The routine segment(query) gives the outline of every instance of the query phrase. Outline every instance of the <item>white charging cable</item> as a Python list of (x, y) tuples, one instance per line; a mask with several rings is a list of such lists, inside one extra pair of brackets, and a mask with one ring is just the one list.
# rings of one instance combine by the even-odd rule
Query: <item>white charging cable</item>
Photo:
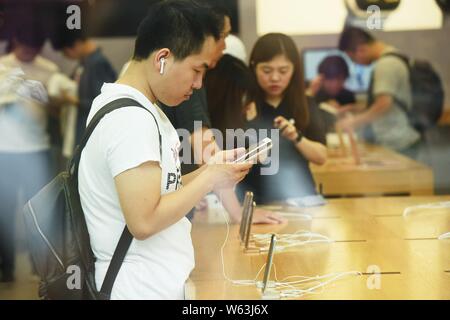
[[(361, 273), (356, 271), (346, 272), (335, 274), (327, 274), (329, 275), (311, 277), (305, 276), (289, 276), (280, 281), (278, 279), (276, 273), (276, 265), (273, 264), (275, 279), (274, 288), (281, 293), (279, 293), (280, 298), (295, 298), (300, 297), (306, 294), (321, 294), (315, 291), (321, 287), (323, 291), (325, 286), (343, 277), (350, 275), (361, 275)], [(221, 248), (221, 258), (223, 275), (225, 279), (234, 285), (243, 286), (250, 286), (254, 285), (261, 288), (261, 281), (257, 281), (258, 278), (266, 264), (263, 264), (257, 273), (254, 279), (246, 280), (235, 280), (227, 276), (225, 268), (224, 253), (224, 249), (228, 241), (230, 228), (228, 219), (223, 209), (222, 213), (226, 223), (226, 236)], [(295, 288), (295, 287), (308, 282), (314, 282), (319, 282), (320, 283), (310, 288), (304, 289)], [(302, 279), (300, 280), (287, 282), (284, 280), (295, 278)], [(326, 279), (332, 277), (331, 279), (324, 282), (320, 282), (321, 279)], [(287, 290), (289, 289), (278, 290), (286, 287), (290, 287), (293, 289)]]
[(450, 232), (446, 232), (448, 233), (445, 233), (439, 236), (438, 239), (441, 240), (445, 240), (450, 239)]
[(403, 217), (405, 217), (405, 218), (410, 214), (414, 212), (420, 211), (428, 209), (442, 209), (449, 208), (450, 210), (450, 201), (446, 201), (448, 202), (441, 202), (431, 203), (413, 206), (408, 207), (404, 209), (403, 213)]
[(257, 281), (258, 277), (261, 273), (265, 266), (265, 264), (262, 266), (256, 275), (255, 279), (249, 280), (238, 280), (232, 279), (228, 277), (225, 270), (224, 249), (228, 241), (230, 228), (228, 218), (227, 218), (225, 210), (221, 210), (222, 213), (226, 223), (226, 236), (224, 241), (221, 247), (221, 254), (222, 270), (224, 278), (228, 281), (234, 285), (246, 286), (255, 285)]
[[(307, 294), (319, 294), (323, 292), (326, 286), (342, 278), (349, 276), (359, 276), (363, 274), (358, 271), (350, 271), (348, 272), (334, 273), (321, 276), (311, 277), (298, 276), (294, 276), (288, 277), (281, 281), (276, 281), (275, 286), (280, 292), (280, 298), (298, 298), (303, 296)], [(317, 284), (311, 287), (307, 288), (302, 288), (299, 286), (303, 286), (311, 282), (317, 282)], [(301, 280), (296, 281), (292, 281), (286, 282), (286, 280), (291, 278), (301, 278)], [(317, 292), (317, 289), (321, 289), (321, 291)], [(324, 280), (326, 281), (319, 281)]]
[[(363, 274), (358, 271), (353, 271), (337, 273), (333, 273), (320, 276), (309, 277), (305, 276), (291, 276), (287, 277), (282, 280), (278, 280), (275, 263), (273, 265), (275, 281), (268, 283), (268, 292), (266, 291), (263, 296), (268, 296), (272, 298), (300, 298), (307, 294), (320, 294), (324, 292), (326, 286), (342, 278), (349, 276), (360, 276)], [(258, 288), (262, 288), (263, 284), (260, 280), (257, 284)], [(285, 281), (293, 278), (302, 279), (295, 281)], [(304, 287), (312, 284), (316, 284), (309, 287)]]
[[(297, 247), (315, 243), (333, 243), (333, 240), (321, 234), (303, 230), (300, 230), (292, 234), (277, 234), (277, 245), (275, 249), (278, 252), (283, 251), (289, 248)], [(270, 238), (271, 234), (254, 234), (253, 239), (259, 246), (260, 251), (264, 252), (269, 250)]]

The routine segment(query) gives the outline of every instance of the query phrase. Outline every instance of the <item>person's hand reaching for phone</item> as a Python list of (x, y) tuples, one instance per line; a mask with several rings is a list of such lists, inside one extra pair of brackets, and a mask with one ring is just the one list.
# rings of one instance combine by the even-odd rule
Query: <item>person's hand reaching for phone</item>
[(313, 79), (312, 79), (306, 91), (306, 94), (309, 96), (315, 97), (320, 90), (322, 86), (324, 78), (324, 76), (320, 74)]
[(287, 219), (278, 213), (276, 212), (258, 208), (255, 208), (254, 212), (253, 213), (253, 224), (279, 224), (286, 223)]
[(285, 138), (295, 143), (296, 142), (299, 135), (299, 134), (294, 124), (290, 121), (281, 116), (277, 116), (279, 117), (275, 118), (274, 123), (275, 128), (276, 128), (280, 129), (281, 135)]

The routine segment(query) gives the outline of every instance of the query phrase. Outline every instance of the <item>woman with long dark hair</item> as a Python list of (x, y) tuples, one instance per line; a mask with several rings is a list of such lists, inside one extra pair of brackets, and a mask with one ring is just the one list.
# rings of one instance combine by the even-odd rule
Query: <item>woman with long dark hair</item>
[(213, 127), (219, 130), (225, 137), (226, 133), (226, 129), (237, 129), (246, 127), (246, 112), (254, 102), (256, 98), (257, 86), (252, 74), (248, 67), (240, 60), (230, 55), (225, 54), (218, 63), (216, 67), (208, 72), (206, 76), (205, 83), (207, 93), (208, 109)]
[[(255, 110), (254, 103), (256, 97), (257, 85), (252, 73), (246, 64), (240, 60), (230, 55), (225, 54), (218, 63), (215, 68), (209, 71), (206, 76), (205, 85), (207, 94), (208, 110), (211, 121), (212, 128), (219, 130), (221, 138), (216, 134), (216, 142), (220, 148), (227, 149), (231, 149), (244, 146), (245, 142), (240, 139), (241, 143), (235, 139), (243, 138), (234, 130), (247, 128), (247, 116), (252, 116), (250, 110)], [(282, 216), (277, 213), (258, 208), (254, 212), (253, 219), (253, 223), (268, 223), (272, 224), (286, 221)], [(235, 207), (240, 205), (233, 193), (233, 197), (229, 199), (229, 203), (235, 203)], [(242, 216), (233, 215), (229, 210), (232, 221), (238, 222)]]
[(304, 85), (303, 72), (299, 53), (293, 40), (284, 34), (272, 33), (259, 38), (252, 51), (250, 59), (250, 68), (258, 85), (255, 111), (248, 110), (256, 116), (247, 122), (247, 127), (258, 129), (266, 129), (270, 136), (271, 129), (278, 129), (280, 138), (279, 143), (279, 155), (272, 153), (272, 162), (278, 160), (278, 173), (264, 176), (256, 166), (244, 181), (246, 188), (253, 191), (258, 202), (265, 203), (313, 195), (317, 194), (315, 184), (308, 163), (323, 164), (326, 160), (325, 138), (321, 120), (313, 107), (306, 99)]

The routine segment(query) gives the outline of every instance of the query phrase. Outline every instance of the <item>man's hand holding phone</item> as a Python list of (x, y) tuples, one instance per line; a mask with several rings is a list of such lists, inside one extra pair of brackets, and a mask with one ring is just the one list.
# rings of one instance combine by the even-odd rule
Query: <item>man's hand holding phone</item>
[(253, 164), (248, 162), (238, 163), (234, 162), (245, 154), (245, 148), (240, 148), (236, 149), (228, 150), (218, 152), (208, 160), (206, 169), (209, 173), (212, 184), (215, 191), (226, 188), (233, 188), (238, 183), (245, 178)]

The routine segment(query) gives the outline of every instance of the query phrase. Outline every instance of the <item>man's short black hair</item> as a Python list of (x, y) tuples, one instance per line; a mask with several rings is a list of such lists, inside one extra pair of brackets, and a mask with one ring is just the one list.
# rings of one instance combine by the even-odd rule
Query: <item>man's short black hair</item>
[(15, 28), (12, 33), (12, 37), (17, 43), (39, 50), (44, 46), (47, 36), (43, 28), (40, 24), (36, 23), (25, 23)]
[(69, 30), (65, 26), (57, 29), (58, 31), (53, 34), (51, 38), (52, 47), (56, 50), (61, 50), (67, 48), (72, 48), (77, 41), (86, 41), (87, 37), (82, 30), (78, 29)]
[(364, 44), (370, 44), (374, 42), (375, 38), (370, 34), (364, 30), (356, 27), (346, 27), (341, 34), (339, 42), (339, 50), (347, 52), (352, 52), (356, 51), (357, 47)]
[(138, 29), (133, 59), (139, 61), (147, 58), (153, 52), (162, 48), (169, 48), (176, 59), (181, 60), (192, 54), (198, 53), (202, 48), (205, 40), (208, 36), (212, 36), (217, 40), (219, 39), (223, 28), (224, 19), (214, 12), (210, 7), (196, 1), (180, 0), (169, 0), (157, 3), (152, 6), (148, 14), (141, 23)]
[(349, 69), (345, 59), (340, 56), (336, 55), (337, 56), (329, 56), (324, 59), (320, 64), (318, 68), (318, 72), (323, 75), (327, 79), (331, 79), (342, 78), (347, 79), (349, 76)]
[(226, 16), (230, 18), (231, 20), (231, 15), (230, 11), (225, 5), (218, 3), (211, 3), (211, 1), (210, 0), (208, 4), (209, 4), (214, 12), (223, 18)]

